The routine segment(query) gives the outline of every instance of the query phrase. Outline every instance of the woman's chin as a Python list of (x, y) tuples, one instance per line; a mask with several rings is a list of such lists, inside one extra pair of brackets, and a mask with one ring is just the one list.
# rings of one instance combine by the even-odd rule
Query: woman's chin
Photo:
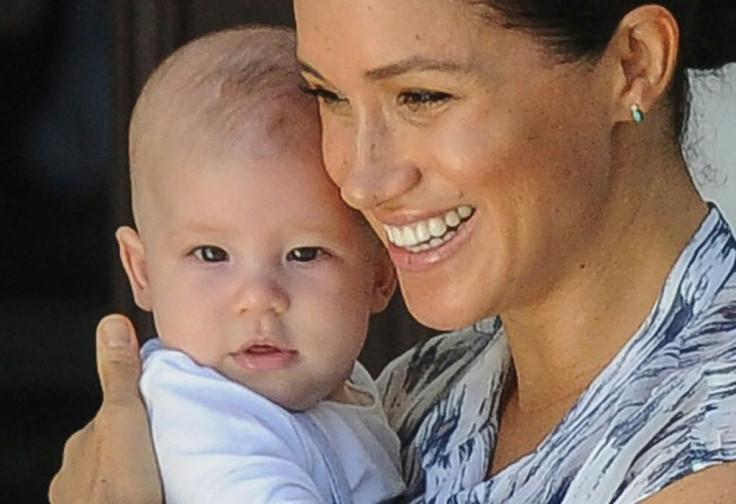
[(400, 282), (403, 297), (409, 313), (421, 324), (430, 328), (442, 331), (451, 331), (467, 327), (478, 321), (488, 317), (486, 310), (474, 309), (463, 296), (445, 295), (440, 291), (428, 287), (422, 288), (418, 285), (411, 285), (411, 281), (407, 287), (404, 282)]

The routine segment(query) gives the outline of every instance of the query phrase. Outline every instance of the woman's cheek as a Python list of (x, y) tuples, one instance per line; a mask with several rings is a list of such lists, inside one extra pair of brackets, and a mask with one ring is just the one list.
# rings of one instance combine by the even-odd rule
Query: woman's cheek
[(325, 166), (328, 174), (332, 180), (338, 187), (342, 187), (343, 183), (347, 177), (351, 166), (351, 155), (354, 139), (350, 133), (350, 129), (348, 125), (343, 124), (323, 113), (322, 114), (322, 150)]

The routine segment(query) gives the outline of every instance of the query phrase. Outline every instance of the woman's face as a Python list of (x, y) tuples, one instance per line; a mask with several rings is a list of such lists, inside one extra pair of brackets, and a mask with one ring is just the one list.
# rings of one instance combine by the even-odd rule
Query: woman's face
[(490, 315), (539, 303), (545, 295), (573, 280), (592, 253), (616, 179), (610, 168), (611, 91), (600, 65), (559, 64), (528, 34), (503, 29), (482, 16), (492, 11), (458, 0), (295, 0), (299, 54), (309, 86), (320, 99), (324, 157), (330, 175), (340, 187), (345, 201), (364, 213), (391, 253), (408, 307), (421, 322), (440, 329), (460, 327)]

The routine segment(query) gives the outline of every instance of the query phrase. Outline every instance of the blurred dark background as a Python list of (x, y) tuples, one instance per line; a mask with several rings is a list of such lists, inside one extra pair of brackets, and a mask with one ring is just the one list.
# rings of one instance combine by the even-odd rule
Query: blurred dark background
[[(294, 26), (290, 0), (3, 0), (0, 9), (0, 111), (0, 238), (4, 244), (0, 269), (0, 329), (5, 346), (0, 355), (0, 401), (6, 405), (0, 417), (0, 503), (45, 503), (48, 483), (59, 466), (65, 439), (92, 417), (100, 401), (94, 358), (94, 329), (100, 317), (114, 310), (132, 316), (144, 337), (152, 333), (148, 317), (135, 310), (118, 260), (113, 234), (119, 224), (130, 223), (126, 144), (127, 121), (138, 90), (157, 63), (181, 44), (194, 37), (219, 28), (251, 22)], [(374, 372), (426, 332), (410, 321), (398, 297), (384, 315), (374, 321), (373, 334), (361, 360)]]

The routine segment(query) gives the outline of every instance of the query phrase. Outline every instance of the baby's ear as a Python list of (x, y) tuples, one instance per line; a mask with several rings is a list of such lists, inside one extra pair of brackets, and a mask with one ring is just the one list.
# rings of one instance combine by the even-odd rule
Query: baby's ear
[(381, 312), (386, 308), (394, 293), (397, 283), (397, 278), (395, 268), (383, 246), (378, 245), (380, 249), (376, 254), (375, 277), (371, 307), (371, 313), (377, 313)]
[(150, 297), (150, 291), (148, 273), (144, 247), (139, 235), (135, 230), (127, 226), (121, 226), (117, 231), (115, 235), (119, 246), (119, 252), (121, 261), (128, 278), (137, 306), (142, 309), (148, 311), (152, 311), (152, 303)]

